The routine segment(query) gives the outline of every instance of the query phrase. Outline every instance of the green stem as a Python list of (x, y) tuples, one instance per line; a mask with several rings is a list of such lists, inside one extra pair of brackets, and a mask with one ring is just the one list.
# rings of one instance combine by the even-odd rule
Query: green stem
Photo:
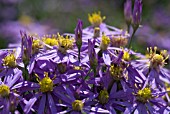
[(111, 79), (111, 81), (108, 86), (108, 90), (107, 88), (108, 92), (109, 94), (115, 81), (113, 80), (115, 79)]
[(128, 48), (130, 48), (132, 40), (134, 36), (134, 34), (135, 34), (137, 29), (134, 29), (132, 35), (131, 35), (129, 43)]
[(129, 34), (130, 32), (130, 24), (127, 24), (127, 30)]
[(25, 80), (28, 80), (28, 75), (27, 64), (23, 69), (23, 76)]
[(91, 73), (92, 69), (90, 69), (87, 73), (87, 74), (84, 79), (87, 79), (88, 75)]

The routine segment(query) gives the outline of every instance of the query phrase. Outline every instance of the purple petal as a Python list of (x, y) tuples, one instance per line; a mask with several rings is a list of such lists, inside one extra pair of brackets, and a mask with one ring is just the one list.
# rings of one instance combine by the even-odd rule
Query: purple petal
[(22, 92), (32, 90), (38, 89), (40, 87), (39, 84), (31, 82), (25, 81), (20, 83), (19, 83), (12, 87), (11, 89), (15, 89), (20, 88), (20, 89)]
[(48, 93), (48, 96), (49, 106), (52, 114), (56, 114), (57, 112), (57, 110), (53, 99), (50, 93)]
[(43, 94), (42, 99), (41, 97), (40, 104), (38, 110), (38, 114), (43, 114), (44, 112), (45, 107), (46, 103), (46, 94)]
[(24, 113), (26, 113), (26, 114), (30, 112), (31, 109), (34, 104), (40, 96), (42, 94), (36, 94), (35, 96), (28, 101), (24, 109)]
[(111, 62), (111, 59), (109, 53), (106, 51), (104, 51), (102, 55), (103, 55), (103, 59), (105, 64), (109, 66), (110, 66)]
[(19, 80), (18, 79), (22, 76), (22, 72), (21, 71), (17, 71), (19, 72), (13, 76), (13, 78), (8, 76), (8, 77), (5, 83), (7, 85), (10, 87), (12, 87), (14, 83), (17, 83), (15, 82)]

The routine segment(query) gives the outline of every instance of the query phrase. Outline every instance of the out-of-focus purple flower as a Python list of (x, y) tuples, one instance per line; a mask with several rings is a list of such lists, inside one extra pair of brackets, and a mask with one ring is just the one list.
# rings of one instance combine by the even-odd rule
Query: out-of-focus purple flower
[(139, 26), (141, 22), (142, 8), (142, 0), (135, 0), (134, 9), (133, 10), (133, 14), (132, 25), (134, 29), (137, 29)]
[(132, 1), (130, 0), (126, 0), (125, 4), (124, 5), (124, 13), (125, 19), (127, 24), (130, 25), (132, 20)]

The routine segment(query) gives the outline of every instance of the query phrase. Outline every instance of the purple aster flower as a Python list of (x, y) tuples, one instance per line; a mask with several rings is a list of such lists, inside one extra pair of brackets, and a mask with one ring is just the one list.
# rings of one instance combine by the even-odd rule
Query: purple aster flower
[(162, 96), (165, 95), (166, 92), (160, 92), (159, 90), (153, 89), (149, 87), (143, 88), (134, 86), (132, 87), (131, 85), (131, 89), (129, 88), (127, 92), (127, 94), (128, 94), (132, 93), (131, 94), (129, 97), (129, 101), (127, 102), (130, 102), (125, 105), (126, 106), (126, 110), (124, 112), (125, 114), (136, 113), (146, 113), (144, 114), (150, 113), (155, 114), (160, 113), (161, 110), (166, 108), (166, 103), (163, 99)]
[(18, 49), (16, 50), (0, 50), (0, 61), (1, 59), (0, 64), (1, 73), (0, 71), (0, 77), (15, 75), (17, 72), (21, 72), (18, 67), (20, 63), (19, 58), (20, 60), (19, 56)]
[(8, 113), (12, 112), (11, 113), (15, 112), (16, 109), (18, 105), (22, 100), (21, 96), (19, 96), (18, 92), (20, 92), (13, 89), (15, 88), (12, 88), (16, 85), (15, 84), (19, 83), (21, 78), (22, 78), (22, 74), (23, 73), (19, 72), (17, 73), (13, 76), (8, 76), (4, 77), (3, 81), (3, 83), (1, 79), (0, 82), (0, 103), (1, 109), (2, 107), (1, 113), (6, 114), (4, 113)]
[(122, 100), (125, 98), (126, 98), (126, 97), (123, 90), (118, 91), (117, 88), (117, 83), (114, 83), (109, 93), (106, 89), (104, 89), (99, 91), (99, 92), (95, 98), (97, 100), (93, 100), (95, 103), (95, 107), (97, 108), (101, 108), (105, 109), (109, 111), (109, 113), (116, 114), (117, 114), (117, 111), (123, 112), (125, 109), (123, 108), (123, 104), (126, 104), (127, 101)]
[(149, 59), (147, 58), (146, 58), (142, 60), (136, 60), (132, 62), (132, 65), (143, 72), (145, 76), (145, 88), (148, 85), (152, 85), (153, 81), (155, 83), (157, 88), (161, 89), (166, 90), (164, 83), (164, 82), (168, 83), (170, 82), (170, 78), (169, 74), (170, 72), (164, 68), (163, 67), (165, 64), (165, 60), (168, 59), (169, 56), (168, 55), (164, 56), (164, 52), (165, 52), (167, 51), (162, 51), (162, 53), (158, 54), (157, 55), (156, 49), (157, 51), (157, 47), (154, 47), (154, 49), (150, 48), (150, 49), (148, 48), (149, 55)]
[[(95, 107), (91, 106), (95, 103), (92, 103), (93, 98), (94, 100), (95, 94), (91, 94), (87, 97), (82, 99), (76, 99), (73, 93), (73, 91), (72, 91), (67, 87), (64, 85), (63, 84), (64, 91), (59, 93), (59, 92), (55, 94), (63, 101), (63, 103), (57, 104), (55, 105), (67, 108), (64, 111), (58, 112), (62, 114), (68, 113), (75, 114), (75, 113), (79, 114), (84, 113), (88, 113), (92, 112), (97, 113), (108, 113), (110, 112), (106, 110), (99, 107)], [(87, 93), (85, 90), (84, 93)]]
[[(57, 113), (57, 108), (55, 104), (59, 102), (59, 100), (57, 96), (55, 96), (55, 92), (58, 92), (55, 90), (56, 84), (57, 86), (60, 82), (56, 77), (55, 75), (46, 72), (42, 75), (39, 75), (35, 74), (35, 75), (37, 78), (38, 83), (25, 81), (26, 82), (20, 83), (19, 83), (13, 87), (15, 89), (20, 88), (20, 91), (23, 92), (30, 91), (30, 93), (29, 94), (33, 97), (29, 97), (29, 99), (24, 108), (24, 113), (28, 113), (33, 110), (30, 109), (32, 108), (36, 108), (34, 109), (38, 110), (38, 113), (48, 113), (46, 112), (53, 113), (51, 114)], [(33, 94), (31, 91), (31, 90), (35, 90)], [(59, 90), (57, 91), (62, 91), (60, 90)], [(47, 104), (49, 105), (46, 105)], [(45, 110), (46, 109), (48, 110)]]

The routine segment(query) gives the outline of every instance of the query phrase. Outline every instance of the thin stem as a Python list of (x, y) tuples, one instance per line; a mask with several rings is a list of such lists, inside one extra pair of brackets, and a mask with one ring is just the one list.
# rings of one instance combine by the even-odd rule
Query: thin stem
[(129, 43), (128, 48), (130, 48), (132, 40), (134, 36), (134, 34), (135, 34), (137, 29), (134, 29), (132, 35), (131, 35)]
[(110, 92), (115, 81), (114, 82), (114, 78), (113, 80), (112, 78), (110, 82), (107, 90), (108, 90), (108, 93), (110, 93)]
[(78, 48), (78, 59), (80, 63), (80, 48)]
[(130, 32), (130, 24), (127, 24), (127, 30), (129, 34)]

